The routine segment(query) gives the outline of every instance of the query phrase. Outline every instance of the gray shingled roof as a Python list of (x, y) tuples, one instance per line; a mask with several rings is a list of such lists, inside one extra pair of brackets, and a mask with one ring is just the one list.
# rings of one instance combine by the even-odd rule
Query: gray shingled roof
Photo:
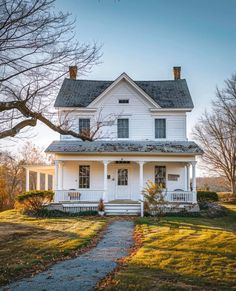
[(87, 141), (53, 141), (46, 150), (46, 152), (57, 153), (152, 153), (156, 154), (161, 153), (177, 153), (194, 154), (196, 155), (204, 153), (199, 146), (195, 142), (189, 141), (133, 141), (95, 141), (91, 142)]
[[(134, 81), (137, 85), (157, 103), (160, 107), (165, 108), (193, 108), (193, 104), (187, 84), (185, 79), (181, 79), (179, 80), (157, 81)], [(62, 85), (55, 102), (55, 107), (86, 107), (113, 83), (113, 81), (80, 80), (65, 79)]]

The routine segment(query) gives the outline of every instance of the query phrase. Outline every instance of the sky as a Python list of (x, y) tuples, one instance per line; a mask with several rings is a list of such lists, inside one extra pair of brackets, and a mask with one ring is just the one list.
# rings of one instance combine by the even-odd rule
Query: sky
[[(205, 110), (210, 110), (211, 100), (214, 96), (217, 84), (221, 89), (224, 85), (224, 80), (230, 77), (236, 70), (236, 0), (113, 0), (55, 0), (55, 10), (60, 10), (64, 12), (70, 12), (76, 19), (76, 37), (81, 43), (94, 42), (102, 45), (102, 55), (101, 63), (93, 68), (91, 73), (82, 78), (106, 80), (113, 80), (125, 71), (133, 80), (161, 80), (172, 79), (172, 66), (182, 66), (182, 78), (186, 78), (195, 107), (193, 111), (188, 114), (188, 136), (191, 140), (191, 130)], [(59, 135), (42, 125), (32, 131), (31, 141), (44, 148), (53, 140), (59, 139)], [(1, 141), (6, 146), (17, 147), (21, 141), (18, 139)]]

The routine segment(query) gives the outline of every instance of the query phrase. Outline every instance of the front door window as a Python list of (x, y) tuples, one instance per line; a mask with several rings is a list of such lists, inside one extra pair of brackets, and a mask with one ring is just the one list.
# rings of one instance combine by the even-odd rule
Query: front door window
[(118, 185), (121, 186), (127, 186), (128, 184), (128, 169), (118, 169)]

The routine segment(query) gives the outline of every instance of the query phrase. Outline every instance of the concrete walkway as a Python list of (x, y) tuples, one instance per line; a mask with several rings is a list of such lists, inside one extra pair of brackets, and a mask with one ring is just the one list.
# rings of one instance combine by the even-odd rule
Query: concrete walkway
[(103, 238), (96, 247), (74, 259), (68, 260), (55, 264), (49, 269), (31, 278), (21, 280), (4, 287), (0, 290), (20, 290), (25, 291), (29, 290), (31, 291), (38, 290), (40, 291), (45, 290), (49, 291), (70, 290), (81, 290), (79, 291), (93, 290), (97, 282), (103, 278), (116, 267), (116, 263), (114, 261), (122, 257), (127, 256), (128, 250), (133, 244), (132, 238), (133, 226), (133, 222), (129, 221), (114, 221), (108, 228)]

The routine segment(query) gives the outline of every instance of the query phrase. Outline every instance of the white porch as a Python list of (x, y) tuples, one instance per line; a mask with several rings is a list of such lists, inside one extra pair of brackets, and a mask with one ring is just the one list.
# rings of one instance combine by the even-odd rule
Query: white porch
[[(148, 180), (155, 181), (155, 174), (154, 172), (155, 166), (166, 166), (166, 200), (170, 202), (193, 204), (197, 204), (196, 189), (196, 162), (193, 156), (184, 157), (178, 156), (167, 157), (163, 156), (155, 157), (140, 157), (128, 156), (124, 157), (114, 156), (99, 157), (98, 155), (94, 156), (87, 156), (58, 155), (55, 164), (55, 203), (61, 203), (68, 207), (96, 205), (101, 197), (107, 205), (114, 205), (113, 201), (125, 204), (126, 206), (135, 202), (140, 205), (141, 216), (143, 213), (143, 190)], [(89, 188), (79, 188), (79, 166), (89, 166), (90, 172)], [(128, 181), (122, 185), (118, 185), (118, 175), (125, 171)], [(192, 172), (192, 186), (190, 190), (190, 169)]]
[(55, 190), (55, 181), (54, 177), (55, 167), (54, 165), (24, 165), (26, 176), (26, 191), (35, 190)]

